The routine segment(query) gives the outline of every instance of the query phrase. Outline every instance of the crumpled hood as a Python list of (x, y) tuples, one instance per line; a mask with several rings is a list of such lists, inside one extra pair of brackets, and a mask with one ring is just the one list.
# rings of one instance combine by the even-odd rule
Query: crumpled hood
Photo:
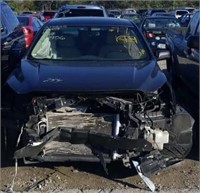
[(166, 77), (165, 76), (156, 63), (156, 60), (152, 60), (147, 62), (134, 62), (114, 61), (110, 62), (104, 61), (103, 62), (81, 61), (66, 62), (62, 61), (55, 62), (49, 61), (39, 61), (35, 62), (25, 59), (24, 58), (21, 62), (20, 70), (14, 71), (8, 79), (7, 84), (16, 92), (22, 94), (33, 92), (95, 92), (119, 92), (135, 90), (140, 90), (146, 92), (153, 92), (160, 88), (166, 81)]

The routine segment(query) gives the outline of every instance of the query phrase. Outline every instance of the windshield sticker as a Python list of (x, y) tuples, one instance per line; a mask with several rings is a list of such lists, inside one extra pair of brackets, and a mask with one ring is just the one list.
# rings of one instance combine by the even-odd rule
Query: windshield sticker
[(63, 28), (67, 28), (69, 26), (65, 25), (58, 25), (54, 26), (46, 26), (48, 27), (44, 28), (44, 31), (48, 29), (55, 30), (59, 30)]
[(141, 57), (142, 56), (145, 55), (145, 50), (144, 49), (140, 49), (139, 53)]
[(119, 42), (128, 43), (133, 42), (137, 44), (138, 42), (136, 37), (132, 36), (125, 35), (121, 35), (117, 37), (116, 36), (116, 41)]
[(64, 40), (67, 39), (63, 36), (55, 35), (51, 35), (50, 34), (49, 39), (54, 40)]

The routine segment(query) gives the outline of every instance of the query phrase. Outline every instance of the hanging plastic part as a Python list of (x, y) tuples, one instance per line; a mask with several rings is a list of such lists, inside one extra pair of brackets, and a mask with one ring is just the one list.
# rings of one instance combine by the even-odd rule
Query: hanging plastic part
[(137, 172), (142, 179), (151, 191), (154, 192), (155, 190), (155, 186), (153, 182), (147, 177), (143, 175), (140, 169), (139, 163), (136, 161), (132, 161), (133, 164), (136, 169)]
[(108, 171), (105, 160), (103, 156), (102, 152), (98, 151), (96, 151), (100, 160), (100, 162), (102, 165), (106, 174), (109, 175)]

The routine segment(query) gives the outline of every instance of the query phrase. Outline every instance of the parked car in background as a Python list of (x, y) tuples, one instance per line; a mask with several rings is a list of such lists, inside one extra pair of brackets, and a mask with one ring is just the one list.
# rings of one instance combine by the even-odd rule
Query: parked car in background
[(42, 22), (46, 21), (45, 20), (44, 16), (42, 15), (43, 13), (42, 12), (28, 11), (23, 11), (25, 12), (21, 12), (21, 13), (17, 15), (20, 16), (29, 16), (29, 15), (37, 18)]
[(187, 28), (183, 28), (181, 33), (181, 31), (170, 30), (168, 33), (169, 48), (170, 48), (172, 54), (172, 58), (171, 62), (168, 66), (168, 70), (171, 75), (175, 81), (180, 78), (197, 97), (199, 100), (199, 56), (200, 58), (199, 51), (199, 46), (200, 24), (200, 11), (196, 11), (198, 12), (195, 12)]
[(166, 12), (156, 12), (151, 15), (153, 16), (162, 16), (170, 17), (174, 16), (170, 13)]
[(0, 25), (1, 29), (1, 37), (0, 35), (1, 41), (1, 73), (2, 83), (4, 82), (7, 76), (12, 69), (16, 66), (20, 59), (15, 56), (19, 55), (17, 56), (21, 55), (19, 53), (23, 52), (25, 48), (25, 42), (23, 30), (21, 29), (20, 24), (16, 16), (8, 5), (4, 2), (0, 2), (1, 10), (0, 8), (0, 12), (1, 18), (0, 16), (1, 21)]
[(193, 7), (187, 7), (181, 6), (183, 7), (179, 7), (176, 9), (183, 10), (187, 10), (189, 13), (193, 13), (196, 9)]
[(119, 18), (121, 16), (122, 12), (120, 9), (111, 9), (113, 10), (108, 10), (108, 15), (111, 16), (112, 14), (112, 18), (113, 17)]
[(142, 18), (139, 14), (135, 13), (131, 14), (123, 14), (119, 17), (125, 19), (128, 19), (132, 21), (138, 26), (140, 26), (142, 19)]
[(45, 22), (45, 17), (44, 17), (42, 12), (36, 12), (38, 13), (34, 13), (33, 16), (36, 17), (43, 23)]
[(192, 13), (188, 13), (184, 14), (181, 18), (180, 16), (179, 22), (180, 21), (181, 26), (186, 27), (187, 27), (190, 21), (194, 14)]
[(141, 16), (144, 17), (146, 16), (148, 9), (137, 9), (136, 12), (137, 13)]
[(168, 50), (168, 47), (166, 39), (166, 31), (171, 28), (179, 28), (181, 27), (179, 22), (175, 17), (171, 16), (172, 17), (161, 16), (157, 16), (153, 17), (146, 17), (141, 24), (140, 29), (141, 27), (141, 30), (145, 36), (150, 45), (155, 56), (158, 54), (156, 53), (158, 49)]
[(32, 11), (24, 11), (19, 14), (21, 15), (31, 15), (35, 13)]
[[(25, 126), (22, 131), (20, 145), (14, 154), (14, 158), (19, 159), (23, 158), (26, 163), (40, 162), (85, 161), (94, 162), (99, 161), (107, 173), (106, 163), (119, 160), (128, 160), (133, 167), (133, 161), (137, 163), (136, 169), (140, 169), (141, 173), (146, 176), (150, 175), (155, 172), (182, 159), (188, 154), (192, 144), (192, 133), (193, 119), (185, 110), (175, 103), (173, 91), (164, 74), (160, 69), (157, 62), (138, 27), (129, 20), (105, 17), (69, 17), (60, 19), (53, 19), (45, 23), (39, 32), (22, 60), (19, 68), (14, 70), (7, 82), (8, 89), (6, 95), (11, 94), (16, 101), (9, 101), (13, 111), (23, 114), (18, 122)], [(12, 133), (7, 132), (7, 143), (14, 141), (14, 136), (21, 127), (10, 128), (2, 121), (7, 129), (11, 129)], [(160, 50), (159, 59), (165, 57), (165, 53)], [(14, 115), (6, 117), (16, 120)], [(8, 100), (8, 96), (3, 98)]]
[(132, 8), (128, 8), (124, 10), (123, 14), (132, 14), (136, 13), (136, 10)]
[(42, 11), (41, 14), (44, 18), (44, 22), (49, 21), (47, 20), (52, 19), (57, 11), (55, 10), (50, 10), (46, 11)]
[(189, 11), (187, 10), (173, 10), (169, 12), (178, 19), (183, 15), (187, 13), (189, 13)]
[[(168, 61), (167, 69), (169, 73), (172, 78), (171, 81), (173, 85), (182, 84), (187, 88), (189, 94), (187, 95), (189, 96), (187, 100), (191, 102), (188, 103), (191, 104), (196, 101), (196, 107), (193, 111), (194, 117), (197, 121), (197, 129), (193, 133), (193, 143), (196, 150), (199, 146), (199, 129), (198, 125), (199, 117), (199, 75), (200, 55), (199, 44), (200, 38), (199, 40), (200, 32), (200, 9), (199, 11), (195, 12), (190, 22), (187, 27), (183, 27), (181, 31), (170, 30), (168, 33), (169, 48), (172, 54), (171, 56), (171, 60)], [(192, 96), (191, 99), (190, 95)]]
[(148, 9), (146, 13), (146, 16), (151, 16), (155, 13), (164, 13), (167, 11), (163, 9)]
[(69, 4), (61, 6), (61, 7), (56, 13), (54, 17), (54, 18), (67, 17), (72, 17), (89, 16), (104, 17), (108, 17), (108, 15), (104, 7), (103, 6), (93, 5), (67, 5)]
[(39, 31), (39, 30), (43, 24), (38, 18), (34, 17), (31, 15), (20, 15), (22, 16), (17, 16), (18, 20), (19, 20), (20, 24), (21, 25), (25, 35), (25, 39), (26, 47), (29, 47), (30, 43), (32, 42), (33, 38), (37, 31)]

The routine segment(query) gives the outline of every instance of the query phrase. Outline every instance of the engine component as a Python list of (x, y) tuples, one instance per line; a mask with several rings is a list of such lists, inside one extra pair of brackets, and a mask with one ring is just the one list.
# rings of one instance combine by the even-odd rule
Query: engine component
[(26, 122), (22, 138), (22, 148), (15, 151), (15, 158), (23, 158), (26, 162), (41, 161), (93, 161), (100, 161), (107, 174), (106, 163), (117, 160), (122, 160), (125, 166), (130, 166), (127, 162), (137, 161), (140, 163), (139, 168), (143, 175), (147, 176), (164, 167), (184, 157), (187, 153), (191, 146), (192, 129), (193, 121), (190, 115), (177, 105), (174, 110), (171, 104), (160, 98), (161, 92), (151, 93), (134, 92), (134, 93), (125, 95), (103, 96), (81, 96), (77, 97), (61, 96), (46, 98), (48, 97), (37, 97), (32, 100), (32, 104), (33, 110), (29, 109), (30, 114)]
[(145, 130), (144, 137), (145, 139), (153, 144), (154, 149), (164, 150), (163, 149), (163, 145), (169, 142), (169, 132), (165, 130), (166, 131), (163, 131), (160, 129), (159, 128), (153, 129), (148, 126), (145, 126)]

